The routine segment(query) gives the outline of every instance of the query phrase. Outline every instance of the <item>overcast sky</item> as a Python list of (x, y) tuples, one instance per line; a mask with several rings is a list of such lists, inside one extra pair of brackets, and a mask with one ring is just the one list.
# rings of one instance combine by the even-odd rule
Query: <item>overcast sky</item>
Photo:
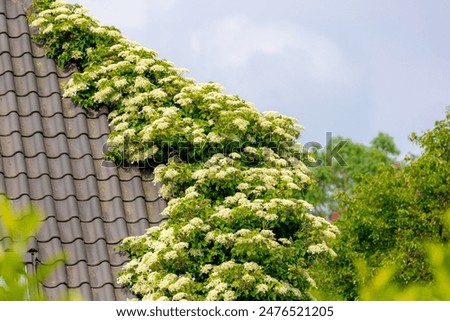
[(340, 1), (332, 0), (218, 0), (70, 0), (84, 6), (104, 24), (116, 26), (129, 38), (157, 51), (161, 57), (173, 61), (177, 66), (189, 68), (191, 77), (200, 82), (215, 81), (223, 85), (228, 93), (235, 94), (254, 103), (259, 110), (276, 110), (284, 114), (296, 117), (305, 128), (301, 139), (302, 143), (314, 141), (324, 144), (326, 132), (349, 137), (357, 142), (368, 143), (380, 130), (392, 135), (402, 152), (417, 151), (408, 141), (407, 137), (412, 131), (421, 132), (433, 126), (435, 120), (442, 119), (450, 102), (450, 0), (379, 0), (375, 1), (353, 0)]

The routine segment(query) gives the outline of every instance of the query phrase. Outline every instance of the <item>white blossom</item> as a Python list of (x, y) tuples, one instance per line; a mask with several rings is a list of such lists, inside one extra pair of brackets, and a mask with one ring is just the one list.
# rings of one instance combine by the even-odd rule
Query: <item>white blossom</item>
[(181, 232), (185, 234), (187, 234), (195, 229), (195, 226), (191, 224), (187, 224), (185, 225), (181, 228)]
[(173, 239), (174, 235), (174, 230), (171, 226), (171, 228), (162, 229), (159, 236), (159, 240), (163, 241), (167, 241)]
[(166, 70), (166, 68), (161, 65), (158, 65), (156, 64), (151, 67), (150, 68), (151, 71), (154, 72), (162, 72)]
[(206, 297), (206, 301), (216, 301), (218, 298), (218, 294), (220, 293), (216, 290), (214, 289), (210, 291), (209, 291)]
[(245, 262), (244, 264), (244, 268), (249, 271), (256, 271), (260, 270), (260, 266), (256, 263), (254, 262)]
[(324, 229), (323, 234), (326, 238), (332, 239), (336, 238), (336, 234), (332, 232), (329, 230), (325, 230)]
[(214, 267), (210, 264), (205, 264), (207, 265), (202, 266), (201, 271), (202, 274), (208, 274), (211, 270)]
[(213, 214), (212, 217), (216, 217), (224, 219), (229, 218), (231, 215), (232, 210), (228, 208), (220, 208), (220, 210)]
[(173, 301), (179, 301), (183, 299), (187, 296), (187, 294), (183, 292), (182, 292), (175, 294), (173, 297)]
[(268, 286), (265, 284), (258, 284), (256, 287), (257, 291), (261, 293), (266, 293), (268, 290)]
[(162, 99), (166, 97), (167, 97), (167, 93), (165, 93), (162, 89), (158, 88), (153, 90), (149, 92), (150, 97), (151, 97), (155, 99)]
[(192, 219), (191, 219), (189, 223), (193, 225), (194, 226), (199, 226), (203, 224), (204, 223), (203, 220), (202, 220), (199, 218), (194, 218)]
[(205, 140), (203, 137), (195, 137), (193, 141), (193, 143), (197, 145), (202, 143), (206, 141)]
[(240, 191), (247, 190), (249, 188), (249, 184), (245, 183), (240, 183), (237, 187), (237, 189), (242, 190)]
[(173, 244), (173, 249), (177, 251), (180, 250), (185, 249), (183, 248), (188, 248), (189, 246), (189, 244), (185, 242), (180, 242), (178, 243), (174, 245)]
[(121, 123), (115, 126), (114, 130), (120, 132), (118, 131), (122, 131), (128, 128), (129, 124), (128, 122), (125, 122)]
[(177, 259), (178, 257), (178, 255), (176, 251), (171, 251), (167, 252), (164, 256), (165, 261), (166, 260), (170, 260)]
[(234, 291), (230, 290), (227, 291), (226, 290), (223, 296), (224, 301), (234, 301), (236, 299), (236, 295)]
[(168, 179), (172, 179), (178, 176), (179, 175), (178, 171), (174, 170), (176, 169), (171, 168), (169, 169), (165, 172), (164, 177)]
[(248, 125), (249, 125), (249, 122), (241, 118), (236, 118), (238, 119), (233, 120), (233, 124), (237, 126), (240, 129), (238, 130), (244, 131), (246, 130)]
[(283, 285), (276, 286), (275, 289), (276, 292), (283, 295), (284, 294), (286, 294), (289, 290), (289, 289), (286, 285), (282, 284)]
[(49, 23), (51, 24), (48, 24), (46, 28), (41, 32), (44, 34), (49, 33), (53, 31), (53, 24)]
[(190, 283), (191, 283), (191, 279), (187, 277), (183, 276), (173, 283), (168, 287), (169, 291), (173, 292), (177, 292), (179, 291), (185, 286)]
[(247, 153), (251, 154), (255, 154), (257, 153), (257, 149), (253, 147), (248, 146), (244, 148), (244, 151)]
[(301, 189), (294, 183), (289, 183), (288, 182), (287, 187), (291, 189), (297, 190)]
[(292, 244), (292, 243), (289, 239), (283, 238), (279, 238), (278, 240), (281, 244), (288, 245)]
[(243, 281), (247, 283), (250, 283), (254, 281), (255, 279), (255, 277), (254, 277), (249, 274), (245, 274), (242, 278)]
[(225, 138), (213, 132), (210, 132), (209, 134), (208, 132), (207, 139), (210, 141), (214, 143), (220, 143), (224, 141), (225, 139)]

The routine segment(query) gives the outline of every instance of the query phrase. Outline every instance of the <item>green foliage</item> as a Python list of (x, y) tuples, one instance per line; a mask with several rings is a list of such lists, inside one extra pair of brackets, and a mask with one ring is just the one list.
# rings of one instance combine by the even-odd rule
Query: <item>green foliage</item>
[(413, 283), (420, 282), (427, 284), (433, 281), (433, 270), (426, 258), (427, 256), (426, 243), (444, 244), (449, 240), (449, 234), (445, 227), (443, 219), (445, 211), (450, 207), (450, 114), (446, 119), (436, 122), (435, 127), (420, 136), (412, 135), (412, 139), (424, 149), (422, 155), (414, 159), (407, 160), (407, 164), (399, 169), (386, 165), (374, 176), (364, 178), (360, 184), (354, 188), (352, 197), (344, 197), (345, 210), (342, 219), (337, 224), (342, 233), (332, 246), (338, 255), (336, 259), (328, 261), (325, 265), (317, 267), (314, 275), (323, 282), (322, 298), (354, 300), (359, 298), (359, 281), (356, 262), (366, 262), (369, 276), (373, 276), (385, 265), (394, 263), (396, 268), (392, 275), (385, 276), (386, 271), (380, 272), (380, 278), (392, 279), (396, 287), (403, 289)]
[(148, 166), (162, 164), (155, 169), (155, 181), (164, 183), (160, 193), (170, 202), (164, 213), (169, 219), (159, 226), (149, 229), (145, 235), (125, 239), (119, 248), (132, 258), (119, 276), (119, 283), (128, 286), (139, 298), (155, 300), (279, 300), (312, 299), (309, 290), (316, 284), (307, 272), (316, 262), (336, 253), (326, 245), (339, 232), (334, 225), (309, 213), (311, 206), (302, 199), (310, 183), (309, 172), (302, 160), (302, 146), (296, 142), (302, 128), (295, 119), (273, 112), (259, 113), (252, 104), (234, 95), (224, 94), (221, 86), (214, 83), (201, 84), (183, 77), (184, 71), (175, 67), (171, 62), (158, 58), (156, 53), (128, 40), (113, 28), (99, 26), (96, 20), (86, 16), (83, 8), (57, 0), (32, 18), (32, 24), (41, 30), (35, 38), (42, 41), (48, 56), (56, 59), (60, 64), (75, 63), (80, 71), (66, 84), (64, 96), (85, 108), (108, 108), (112, 131), (108, 140), (109, 149), (107, 156), (118, 164), (133, 163)]
[(42, 31), (34, 36), (34, 40), (43, 45), (46, 50), (46, 55), (50, 58), (55, 59), (59, 66), (64, 67), (71, 63), (83, 69), (93, 59), (99, 58), (90, 56), (91, 51), (104, 51), (116, 42), (122, 36), (115, 27), (100, 27), (98, 21), (91, 18), (86, 18), (84, 14), (88, 11), (80, 5), (67, 5), (64, 1), (58, 0), (39, 0), (34, 2), (33, 5), (39, 12), (30, 17), (31, 26), (40, 27)]
[[(360, 267), (360, 273), (364, 279), (361, 281), (360, 298), (362, 300), (434, 300), (450, 300), (450, 240), (445, 243), (428, 244), (424, 247), (427, 255), (427, 261), (429, 265), (432, 276), (432, 281), (426, 285), (424, 282), (414, 282), (405, 287), (400, 287), (395, 280), (396, 266), (388, 265), (380, 269), (375, 276), (371, 278), (364, 274), (364, 266)], [(447, 228), (447, 234), (450, 230), (450, 211), (448, 211), (446, 220)]]
[[(327, 143), (336, 146), (343, 146), (338, 150), (339, 154), (345, 162), (345, 164), (340, 163), (335, 160), (329, 158), (330, 148), (314, 151), (313, 156), (316, 160), (316, 166), (313, 167), (312, 174), (316, 182), (306, 195), (306, 200), (314, 205), (314, 213), (324, 217), (329, 217), (332, 212), (341, 212), (343, 205), (340, 201), (339, 194), (344, 193), (351, 196), (353, 190), (362, 180), (365, 175), (373, 175), (378, 172), (380, 165), (387, 164), (393, 164), (396, 156), (399, 152), (395, 145), (392, 137), (384, 133), (380, 133), (371, 142), (369, 146), (353, 142), (348, 138), (338, 137)], [(331, 162), (327, 162), (327, 158)]]
[(0, 196), (0, 239), (3, 241), (0, 245), (0, 301), (11, 300), (17, 301), (28, 300), (44, 300), (43, 292), (37, 289), (39, 282), (47, 277), (54, 269), (55, 265), (40, 265), (35, 272), (29, 273), (26, 269), (23, 258), (28, 249), (27, 247), (29, 239), (36, 234), (42, 220), (40, 213), (35, 208), (26, 208), (18, 212), (14, 212), (9, 202), (4, 196)]
[[(276, 300), (311, 299), (308, 289), (315, 284), (307, 270), (319, 259), (335, 253), (325, 244), (338, 233), (336, 228), (323, 219), (308, 213), (309, 204), (296, 198), (307, 183), (306, 169), (303, 164), (275, 167), (270, 163), (276, 161), (268, 157), (256, 167), (246, 166), (239, 153), (228, 157), (218, 153), (203, 165), (199, 164), (194, 165), (172, 161), (166, 166), (159, 166), (156, 171), (156, 179), (165, 183), (161, 193), (171, 200), (164, 212), (169, 218), (167, 222), (158, 227), (151, 228), (144, 237), (127, 238), (120, 247), (134, 259), (125, 268), (119, 279), (120, 283), (126, 284), (136, 293), (145, 299), (162, 299), (215, 300), (228, 299), (251, 300)], [(289, 184), (297, 185), (294, 192)], [(186, 185), (190, 184), (189, 188), (178, 188)]]
[(39, 11), (43, 11), (49, 9), (55, 1), (56, 0), (32, 0), (32, 8), (35, 10)]

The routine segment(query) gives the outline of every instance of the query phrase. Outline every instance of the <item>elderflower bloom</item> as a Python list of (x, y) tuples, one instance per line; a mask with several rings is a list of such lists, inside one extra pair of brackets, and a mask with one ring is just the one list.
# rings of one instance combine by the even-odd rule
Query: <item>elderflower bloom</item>
[(282, 295), (287, 293), (289, 290), (289, 289), (286, 285), (282, 284), (283, 285), (280, 285), (276, 287), (275, 286), (275, 291)]
[(244, 265), (244, 269), (248, 270), (249, 271), (255, 271), (260, 270), (260, 268), (258, 264), (254, 262), (245, 262)]
[(266, 293), (268, 290), (268, 286), (265, 284), (260, 284), (256, 286), (257, 291), (261, 293)]
[(244, 131), (246, 130), (248, 125), (249, 125), (249, 122), (241, 118), (236, 118), (238, 119), (233, 120), (233, 124), (237, 126), (239, 130)]
[(188, 248), (189, 246), (189, 244), (185, 242), (180, 242), (178, 243), (174, 245), (173, 244), (173, 249), (178, 251), (179, 250), (183, 250), (181, 249)]
[(162, 89), (158, 88), (153, 90), (149, 93), (149, 96), (155, 99), (162, 99), (166, 97), (168, 95)]
[(175, 301), (179, 301), (183, 299), (187, 296), (187, 294), (183, 292), (179, 292), (181, 293), (178, 293), (173, 296), (173, 300)]
[(164, 259), (167, 260), (173, 260), (178, 258), (178, 255), (176, 251), (171, 251), (167, 252), (164, 256)]
[(242, 278), (243, 281), (247, 283), (250, 283), (254, 281), (255, 279), (254, 277), (249, 274), (245, 274)]
[(44, 34), (49, 33), (53, 31), (53, 24), (50, 23), (42, 32)]
[(191, 282), (191, 279), (187, 277), (183, 276), (176, 281), (168, 287), (169, 291), (173, 292), (177, 292), (183, 287)]
[(151, 85), (150, 81), (146, 78), (141, 76), (137, 76), (134, 84), (136, 89), (137, 88), (141, 88), (145, 89), (149, 87)]
[(178, 176), (179, 175), (178, 171), (177, 171), (174, 169), (171, 168), (167, 170), (164, 175), (164, 178), (171, 179), (172, 179)]
[(236, 298), (235, 292), (231, 290), (229, 290), (224, 293), (223, 298), (226, 301), (234, 301)]
[(205, 264), (207, 265), (202, 266), (201, 271), (202, 274), (208, 274), (211, 270), (214, 267), (210, 264)]
[(214, 290), (209, 291), (207, 296), (205, 300), (208, 301), (215, 301), (219, 298), (218, 297), (219, 292), (217, 290), (213, 289)]
[(247, 153), (251, 154), (255, 154), (257, 153), (257, 149), (253, 147), (248, 146), (244, 148), (244, 151)]

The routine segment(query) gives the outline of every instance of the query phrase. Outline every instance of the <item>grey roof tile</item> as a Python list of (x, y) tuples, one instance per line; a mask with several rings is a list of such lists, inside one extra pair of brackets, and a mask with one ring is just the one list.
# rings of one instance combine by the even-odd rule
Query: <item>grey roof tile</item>
[(81, 158), (85, 156), (86, 155), (92, 155), (92, 152), (90, 146), (89, 140), (90, 140), (86, 133), (84, 133), (79, 135), (79, 136), (75, 138), (71, 138), (67, 137), (67, 144), (69, 148), (69, 152), (72, 157), (75, 158)]
[(38, 113), (37, 116), (40, 117), (42, 123), (43, 131), (46, 137), (54, 137), (58, 135), (58, 134), (65, 133), (66, 129), (64, 119), (62, 113), (56, 113), (51, 116), (47, 117), (44, 117)]
[(30, 204), (31, 200), (28, 194), (21, 194), (19, 197), (10, 199), (13, 207), (18, 208), (22, 208)]
[(41, 161), (46, 158), (46, 156), (44, 152), (33, 157), (29, 157), (25, 158), (26, 165), (27, 171), (27, 176), (31, 179), (38, 178), (44, 175), (51, 177), (49, 173), (48, 163), (46, 162)]
[(29, 73), (34, 73), (35, 71), (34, 69), (33, 58), (31, 54), (25, 54), (21, 57), (11, 57), (11, 63), (9, 64), (9, 68), (7, 69), (10, 73), (14, 71), (17, 76), (23, 76)]
[[(12, 73), (13, 68), (11, 59), (12, 60), (9, 54), (10, 53), (6, 51), (2, 51), (2, 52), (0, 55), (0, 75), (2, 75), (2, 76), (7, 73)], [(0, 49), (0, 50), (4, 49), (4, 47), (0, 47), (3, 49)]]
[(89, 161), (92, 159), (92, 155), (88, 154), (87, 154), (79, 158), (70, 158), (73, 173), (72, 173), (74, 178), (75, 176), (77, 179), (81, 179), (84, 177), (91, 175), (95, 175), (95, 168), (93, 162)]
[[(6, 194), (14, 206), (20, 207), (31, 203), (45, 213), (43, 225), (36, 237), (30, 239), (30, 248), (35, 248), (38, 264), (49, 264), (57, 253), (65, 253), (66, 261), (42, 285), (45, 292), (50, 299), (64, 298), (68, 290), (76, 290), (86, 300), (124, 300), (132, 295), (116, 283), (117, 274), (128, 259), (114, 248), (127, 236), (143, 234), (150, 225), (159, 224), (163, 219), (160, 214), (166, 205), (158, 194), (159, 186), (154, 184), (152, 171), (135, 167), (123, 168), (103, 159), (109, 129), (106, 109), (86, 111), (74, 105), (67, 99), (61, 97), (61, 84), (70, 79), (75, 70), (62, 70), (56, 67), (54, 61), (45, 57), (43, 49), (31, 41), (23, 4), (31, 1), (0, 0), (0, 193)], [(7, 244), (11, 239), (0, 230), (0, 244)], [(28, 265), (32, 259), (26, 259)]]
[[(30, 40), (30, 36), (26, 34), (23, 34), (23, 35), (16, 38), (12, 38), (7, 36), (8, 35), (2, 34), (7, 37), (7, 41), (9, 42), (8, 48), (9, 46), (10, 52), (12, 57), (18, 57), (23, 56), (25, 52), (32, 52)], [(14, 22), (14, 19), (9, 20)]]
[(40, 97), (35, 93), (30, 93), (29, 97), (30, 96), (32, 96), (38, 98), (39, 102), (40, 112), (43, 117), (49, 117), (53, 116), (57, 113), (62, 113), (61, 108), (61, 97), (57, 95), (53, 95), (48, 97)]
[(26, 173), (26, 165), (25, 158), (22, 152), (19, 152), (15, 153), (11, 156), (4, 156), (3, 159), (3, 165), (4, 173), (5, 177), (12, 178), (16, 177), (20, 174), (22, 173)]
[(69, 150), (67, 142), (67, 138), (64, 134), (60, 134), (53, 137), (43, 137), (44, 142), (47, 156), (50, 158), (57, 158), (63, 154), (68, 154), (69, 156)]
[(124, 300), (124, 297), (117, 297), (115, 293), (117, 291), (116, 290), (113, 285), (108, 283), (98, 288), (92, 288), (93, 298), (95, 300), (101, 301), (105, 301), (114, 300), (114, 296), (115, 297), (120, 300)]

